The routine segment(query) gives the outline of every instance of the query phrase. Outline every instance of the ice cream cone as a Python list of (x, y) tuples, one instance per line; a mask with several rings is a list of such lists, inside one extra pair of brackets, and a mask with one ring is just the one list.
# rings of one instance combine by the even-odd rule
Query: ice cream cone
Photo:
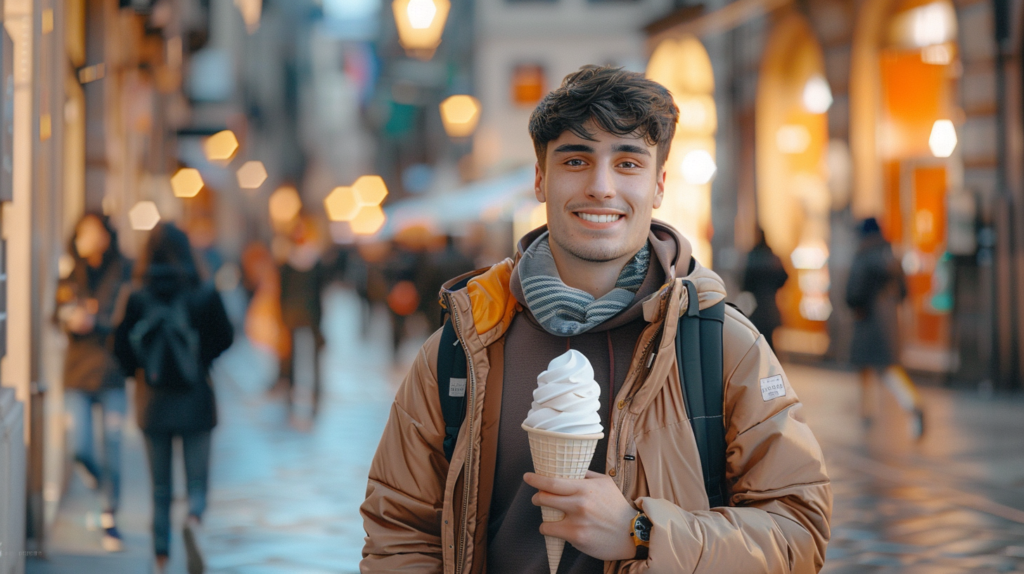
[[(531, 451), (535, 472), (540, 475), (549, 477), (575, 479), (583, 479), (591, 463), (598, 441), (604, 437), (604, 433), (589, 434), (581, 435), (555, 432), (532, 428), (523, 423), (522, 428), (528, 432)], [(545, 536), (550, 572), (556, 574), (564, 548), (565, 541), (557, 537)], [(557, 509), (541, 506), (543, 522), (558, 521), (564, 519), (564, 513)]]

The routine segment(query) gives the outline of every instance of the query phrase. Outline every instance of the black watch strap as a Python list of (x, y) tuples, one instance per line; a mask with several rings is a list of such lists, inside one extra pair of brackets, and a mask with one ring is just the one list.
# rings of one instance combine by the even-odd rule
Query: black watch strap
[(649, 550), (648, 546), (636, 546), (636, 554), (633, 560), (645, 560), (648, 558)]

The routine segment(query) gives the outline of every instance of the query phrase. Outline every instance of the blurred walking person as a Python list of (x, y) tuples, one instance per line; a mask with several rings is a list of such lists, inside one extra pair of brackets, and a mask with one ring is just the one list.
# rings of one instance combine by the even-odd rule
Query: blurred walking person
[(207, 375), (212, 361), (232, 344), (233, 330), (218, 293), (212, 286), (202, 284), (187, 236), (172, 223), (161, 223), (152, 230), (138, 264), (135, 275), (139, 288), (128, 298), (124, 319), (115, 334), (115, 351), (126, 373), (136, 373), (136, 407), (139, 426), (144, 433), (151, 474), (153, 495), (153, 541), (158, 571), (163, 571), (169, 556), (171, 520), (173, 439), (178, 436), (182, 443), (187, 484), (189, 513), (183, 531), (189, 574), (204, 572), (204, 564), (197, 540), (197, 533), (206, 505), (212, 428), (217, 424), (215, 396)]
[(763, 230), (757, 226), (756, 231), (756, 244), (748, 254), (742, 285), (742, 291), (752, 293), (756, 305), (749, 318), (754, 325), (766, 339), (770, 347), (775, 350), (773, 339), (774, 330), (782, 324), (781, 316), (776, 299), (777, 293), (789, 278), (781, 260), (771, 249), (767, 243)]
[(309, 215), (303, 215), (296, 222), (290, 234), (290, 246), (287, 258), (279, 268), (280, 284), (280, 303), (282, 320), (291, 342), (289, 352), (283, 356), (280, 365), (280, 379), (287, 393), (292, 425), (300, 429), (308, 431), (318, 410), (321, 388), (319, 359), (325, 343), (321, 328), (322, 310), (322, 295), (326, 273), (321, 263), (322, 249), (322, 238), (315, 221)]
[[(106, 216), (88, 212), (78, 223), (68, 250), (74, 264), (66, 278), (62, 279), (57, 289), (57, 320), (68, 336), (63, 372), (65, 405), (72, 422), (74, 456), (86, 484), (102, 492), (103, 506), (100, 521), (103, 530), (102, 545), (106, 551), (113, 552), (122, 550), (122, 539), (115, 522), (120, 496), (121, 454), (122, 432), (126, 410), (125, 379), (113, 354), (112, 338), (120, 305), (130, 289), (131, 264), (119, 251), (116, 233)], [(102, 418), (99, 441), (94, 439), (93, 410), (96, 405), (100, 407)], [(97, 451), (102, 443), (102, 460)]]
[(861, 414), (866, 426), (872, 423), (875, 409), (874, 392), (874, 379), (878, 377), (893, 394), (898, 404), (910, 417), (910, 435), (918, 441), (924, 433), (924, 417), (919, 393), (903, 368), (899, 364), (899, 336), (898, 313), (899, 304), (907, 295), (906, 281), (900, 264), (893, 253), (892, 246), (883, 236), (876, 218), (868, 218), (860, 224), (861, 239), (852, 264), (846, 292), (846, 302), (856, 316), (850, 361), (860, 368), (861, 384)]

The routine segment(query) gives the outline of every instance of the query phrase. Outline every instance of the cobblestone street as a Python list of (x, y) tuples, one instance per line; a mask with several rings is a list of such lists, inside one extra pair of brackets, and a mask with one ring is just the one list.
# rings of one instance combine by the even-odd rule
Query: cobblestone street
[[(901, 414), (889, 396), (882, 394), (881, 414), (872, 428), (863, 429), (857, 413), (859, 387), (856, 374), (793, 363), (786, 370), (806, 406), (805, 413), (824, 448), (835, 491), (832, 538), (824, 573), (898, 573), (1024, 572), (1024, 397), (983, 397), (974, 393), (922, 388), (928, 417), (926, 436), (920, 444), (912, 444)], [(266, 395), (276, 369), (272, 361), (240, 342), (224, 357), (215, 371), (222, 417), (214, 438), (212, 483), (204, 536), (209, 572), (231, 574), (295, 574), (357, 572), (363, 533), (358, 508), (364, 494), (368, 465), (386, 419), (394, 389), (422, 339), (410, 340), (400, 351), (399, 366), (391, 368), (390, 336), (384, 315), (377, 315), (367, 333), (360, 332), (356, 297), (340, 290), (328, 299), (325, 368), (327, 387), (319, 420), (309, 433), (290, 427), (283, 403)], [(50, 540), (50, 561), (30, 560), (29, 574), (145, 572), (149, 560), (148, 483), (139, 434), (133, 427), (126, 437), (125, 553), (104, 556), (86, 520), (91, 495), (74, 477)], [(170, 573), (184, 573), (180, 529), (176, 529)], [(177, 478), (178, 505), (183, 505), (183, 480)], [(175, 514), (180, 526), (184, 507)]]

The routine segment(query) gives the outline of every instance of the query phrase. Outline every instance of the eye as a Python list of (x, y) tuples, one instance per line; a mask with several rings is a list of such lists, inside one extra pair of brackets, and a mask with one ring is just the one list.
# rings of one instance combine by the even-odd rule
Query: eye
[(624, 161), (620, 162), (619, 166), (628, 169), (639, 168), (640, 166), (639, 164), (633, 161), (629, 160)]
[(565, 165), (572, 167), (580, 167), (585, 165), (584, 160), (577, 158), (566, 160)]

